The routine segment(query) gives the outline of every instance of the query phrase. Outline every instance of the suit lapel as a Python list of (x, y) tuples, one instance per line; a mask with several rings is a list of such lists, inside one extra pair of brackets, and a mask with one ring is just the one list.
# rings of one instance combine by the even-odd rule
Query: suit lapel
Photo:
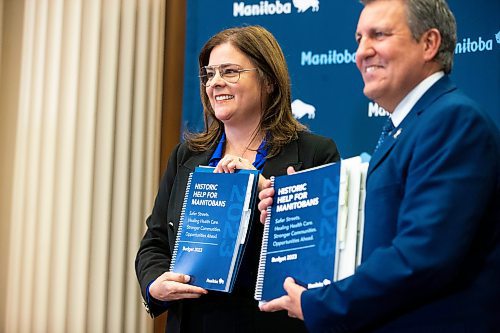
[(280, 154), (272, 158), (267, 160), (264, 166), (262, 174), (268, 179), (271, 175), (281, 175), (286, 174), (286, 170), (288, 166), (293, 166), (296, 171), (300, 170), (302, 166), (302, 162), (298, 160), (299, 153), (298, 148), (298, 139), (289, 144), (284, 147)]
[(373, 155), (369, 164), (368, 175), (372, 173), (377, 168), (397, 143), (397, 142), (405, 137), (412, 129), (417, 121), (419, 116), (433, 103), (444, 94), (456, 89), (456, 87), (447, 75), (445, 75), (432, 86), (424, 94), (417, 102), (410, 112), (399, 126), (393, 131), (391, 135), (387, 137), (377, 151)]
[(215, 149), (216, 148), (213, 148), (209, 150), (201, 153), (190, 156), (182, 165), (185, 168), (190, 172), (194, 171), (194, 170), (197, 166), (204, 165), (208, 165), (208, 162), (213, 153)]
[[(396, 140), (393, 135), (391, 135), (386, 137), (384, 141), (380, 146), (375, 152), (372, 157), (369, 164), (368, 174), (369, 174), (384, 160), (387, 155), (392, 149), (392, 148), (396, 142), (397, 138)], [(399, 127), (393, 131), (396, 133), (400, 128)]]

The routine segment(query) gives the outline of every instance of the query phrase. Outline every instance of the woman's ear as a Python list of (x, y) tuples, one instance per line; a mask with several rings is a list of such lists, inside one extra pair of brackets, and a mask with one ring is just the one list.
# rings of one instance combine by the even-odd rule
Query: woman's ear
[(266, 92), (267, 94), (271, 94), (274, 90), (274, 83), (270, 83), (267, 79), (265, 82), (265, 86)]

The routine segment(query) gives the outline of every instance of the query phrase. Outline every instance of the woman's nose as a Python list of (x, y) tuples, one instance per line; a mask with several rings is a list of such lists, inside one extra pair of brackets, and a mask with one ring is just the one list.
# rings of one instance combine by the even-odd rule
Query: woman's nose
[(214, 70), (215, 70), (214, 76), (211, 81), (211, 86), (219, 86), (226, 83), (222, 76), (219, 68), (215, 68)]

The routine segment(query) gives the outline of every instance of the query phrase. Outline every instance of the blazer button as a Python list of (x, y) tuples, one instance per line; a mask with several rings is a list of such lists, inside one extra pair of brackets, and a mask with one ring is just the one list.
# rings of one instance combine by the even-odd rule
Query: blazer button
[(174, 225), (172, 221), (170, 221), (169, 220), (168, 225), (172, 230), (174, 229)]

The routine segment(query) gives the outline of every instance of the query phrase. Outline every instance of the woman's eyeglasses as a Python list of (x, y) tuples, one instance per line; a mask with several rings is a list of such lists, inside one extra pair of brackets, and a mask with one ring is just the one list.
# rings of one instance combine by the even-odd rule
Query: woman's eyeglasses
[(201, 82), (205, 87), (209, 87), (216, 75), (217, 70), (219, 72), (219, 76), (224, 80), (229, 83), (237, 83), (240, 78), (240, 73), (250, 71), (257, 70), (257, 68), (251, 68), (245, 69), (238, 65), (234, 64), (221, 64), (219, 65), (209, 66), (205, 66), (200, 69), (200, 73), (199, 77)]

